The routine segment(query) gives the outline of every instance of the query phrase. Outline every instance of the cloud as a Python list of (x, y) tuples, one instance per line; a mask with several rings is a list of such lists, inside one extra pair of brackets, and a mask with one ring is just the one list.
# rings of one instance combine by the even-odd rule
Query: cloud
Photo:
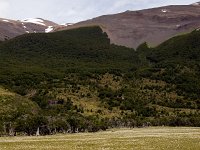
[(6, 17), (8, 13), (9, 5), (8, 1), (6, 0), (0, 0), (0, 13), (1, 17)]

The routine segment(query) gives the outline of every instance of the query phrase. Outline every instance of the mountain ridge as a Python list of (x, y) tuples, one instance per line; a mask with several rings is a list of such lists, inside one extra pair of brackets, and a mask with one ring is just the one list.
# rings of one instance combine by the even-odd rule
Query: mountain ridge
[(179, 34), (188, 33), (200, 26), (200, 20), (199, 22), (200, 14), (200, 7), (195, 5), (171, 5), (167, 6), (160, 7), (134, 11), (128, 11), (121, 13), (109, 15), (106, 15), (95, 18), (74, 24), (75, 25), (64, 27), (59, 27), (55, 29), (55, 31), (62, 30), (70, 29), (78, 27), (88, 26), (93, 25), (97, 25), (101, 26), (103, 30), (107, 33), (112, 43), (129, 47), (134, 48), (145, 42), (152, 46), (156, 46), (168, 39)]
[(0, 18), (0, 40), (2, 41), (10, 39), (23, 34), (32, 33), (40, 33), (49, 32), (48, 28), (52, 27), (52, 28), (58, 25), (59, 24), (53, 23), (55, 22), (50, 21), (40, 18), (34, 18), (36, 19), (31, 18), (22, 20), (14, 20), (2, 18)]
[[(96, 25), (101, 27), (103, 31), (107, 33), (112, 43), (132, 48), (137, 48), (141, 44), (145, 42), (149, 43), (150, 46), (154, 47), (167, 40), (177, 35), (184, 33), (188, 33), (195, 29), (200, 27), (200, 9), (199, 2), (193, 4), (189, 5), (172, 5), (146, 9), (133, 11), (127, 11), (120, 13), (100, 16), (92, 19), (80, 22), (73, 24), (62, 24), (60, 25), (50, 21), (42, 19), (41, 20), (48, 24), (45, 26), (41, 23), (33, 22), (26, 20), (18, 21), (14, 21), (6, 19), (0, 19), (0, 40), (4, 40), (12, 38), (22, 34), (30, 33), (34, 33), (55, 32), (62, 30), (68, 30), (74, 28), (82, 27), (87, 26), (92, 26)], [(22, 24), (26, 24), (25, 26)]]

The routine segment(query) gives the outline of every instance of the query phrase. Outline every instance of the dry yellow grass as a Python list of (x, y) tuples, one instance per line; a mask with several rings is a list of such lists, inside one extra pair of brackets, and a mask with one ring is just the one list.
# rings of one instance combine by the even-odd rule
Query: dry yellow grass
[[(122, 78), (121, 77), (115, 77), (112, 75), (107, 73), (102, 76), (100, 81), (99, 82), (100, 85), (104, 87), (106, 85), (110, 88), (115, 91), (120, 89), (121, 87), (122, 82)], [(114, 79), (116, 78), (117, 80)]]
[(200, 150), (200, 128), (181, 128), (159, 127), (154, 128), (146, 128), (124, 129), (112, 129), (108, 131), (103, 132), (91, 133), (83, 133), (75, 134), (59, 135), (40, 137), (12, 137), (0, 138), (0, 149), (3, 150), (48, 150), (108, 150)]
[(15, 94), (5, 89), (0, 86), (0, 96), (4, 95), (8, 96), (12, 96), (15, 95)]

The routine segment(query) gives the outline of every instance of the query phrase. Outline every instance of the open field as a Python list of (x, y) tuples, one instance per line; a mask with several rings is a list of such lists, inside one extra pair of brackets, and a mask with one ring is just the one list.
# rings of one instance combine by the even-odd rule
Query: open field
[(46, 150), (44, 149), (53, 150), (113, 150), (127, 150), (125, 149), (132, 150), (134, 149), (139, 150), (171, 150), (200, 150), (200, 128), (191, 128), (183, 127), (179, 128), (169, 127), (153, 127), (149, 128), (145, 128), (125, 129), (112, 129), (104, 132), (90, 133), (69, 134), (63, 135), (59, 135), (40, 137), (0, 137), (0, 150)]

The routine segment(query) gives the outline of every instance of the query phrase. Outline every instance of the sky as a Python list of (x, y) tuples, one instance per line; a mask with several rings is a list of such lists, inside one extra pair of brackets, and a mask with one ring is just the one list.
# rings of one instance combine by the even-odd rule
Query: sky
[(112, 14), (126, 11), (127, 10), (137, 10), (149, 8), (162, 6), (169, 5), (176, 5), (189, 4), (199, 1), (197, 0), (0, 0), (0, 18), (6, 18), (11, 19), (20, 20), (28, 18), (42, 18), (47, 19), (53, 21), (57, 23), (74, 23), (85, 20), (93, 18), (99, 16), (108, 14)]

